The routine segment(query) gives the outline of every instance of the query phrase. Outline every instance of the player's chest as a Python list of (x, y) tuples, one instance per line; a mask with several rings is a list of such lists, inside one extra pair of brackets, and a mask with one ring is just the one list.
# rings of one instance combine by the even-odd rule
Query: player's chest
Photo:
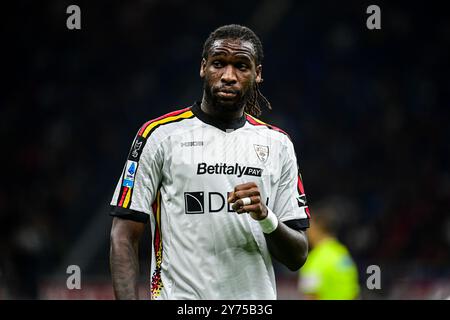
[(259, 177), (277, 174), (280, 169), (281, 149), (280, 144), (270, 138), (237, 130), (231, 133), (226, 133), (218, 131), (195, 131), (181, 135), (175, 135), (171, 137), (170, 142), (171, 156), (166, 158), (173, 174), (182, 175), (187, 178), (201, 175), (216, 176), (224, 175), (229, 176), (234, 176), (238, 178), (249, 177)]

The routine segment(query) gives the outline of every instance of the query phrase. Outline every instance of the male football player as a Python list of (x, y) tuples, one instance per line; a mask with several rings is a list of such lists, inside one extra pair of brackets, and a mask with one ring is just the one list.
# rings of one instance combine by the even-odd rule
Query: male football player
[(139, 273), (138, 245), (146, 223), (150, 223), (152, 231), (151, 299), (277, 299), (272, 256), (292, 270), (298, 270), (307, 258), (308, 244), (304, 231), (309, 225), (309, 213), (292, 142), (285, 132), (256, 118), (261, 112), (261, 103), (271, 106), (261, 93), (263, 48), (261, 42), (251, 29), (238, 25), (225, 25), (212, 32), (204, 44), (200, 73), (204, 86), (202, 99), (189, 107), (172, 112), (147, 122), (139, 130), (133, 142), (124, 168), (111, 201), (113, 221), (111, 235), (110, 264), (115, 295), (119, 299), (138, 299), (137, 281)]

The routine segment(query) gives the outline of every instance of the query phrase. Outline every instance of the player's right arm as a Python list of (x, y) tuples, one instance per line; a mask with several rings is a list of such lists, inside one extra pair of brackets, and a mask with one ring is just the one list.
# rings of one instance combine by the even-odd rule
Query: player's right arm
[(154, 131), (158, 122), (150, 121), (142, 126), (134, 139), (123, 170), (116, 187), (111, 203), (111, 210), (110, 215), (114, 216), (111, 230), (110, 241), (110, 267), (115, 296), (118, 299), (138, 299), (139, 259), (138, 253), (139, 243), (145, 227), (153, 213), (152, 206), (161, 182), (163, 158), (161, 143), (161, 135)]
[(138, 251), (140, 240), (144, 231), (145, 223), (114, 217), (111, 230), (110, 253), (110, 267), (113, 284), (114, 292), (116, 299), (138, 299), (139, 260)]

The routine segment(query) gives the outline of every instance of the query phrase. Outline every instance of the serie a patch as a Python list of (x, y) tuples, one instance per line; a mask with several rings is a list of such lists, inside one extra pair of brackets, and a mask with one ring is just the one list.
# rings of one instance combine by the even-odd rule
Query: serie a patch
[(123, 183), (122, 185), (127, 187), (132, 188), (134, 184), (135, 175), (137, 168), (137, 162), (130, 160), (128, 160), (126, 165), (126, 169), (124, 175)]

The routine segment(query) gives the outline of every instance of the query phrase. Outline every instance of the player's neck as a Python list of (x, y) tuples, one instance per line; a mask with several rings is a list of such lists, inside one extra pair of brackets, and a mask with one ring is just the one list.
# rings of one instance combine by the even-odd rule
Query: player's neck
[(217, 110), (220, 108), (216, 108), (203, 97), (201, 103), (200, 107), (202, 111), (206, 114), (210, 116), (218, 119), (222, 121), (233, 121), (242, 118), (244, 113), (244, 107), (240, 108), (241, 109), (225, 112), (222, 110)]

